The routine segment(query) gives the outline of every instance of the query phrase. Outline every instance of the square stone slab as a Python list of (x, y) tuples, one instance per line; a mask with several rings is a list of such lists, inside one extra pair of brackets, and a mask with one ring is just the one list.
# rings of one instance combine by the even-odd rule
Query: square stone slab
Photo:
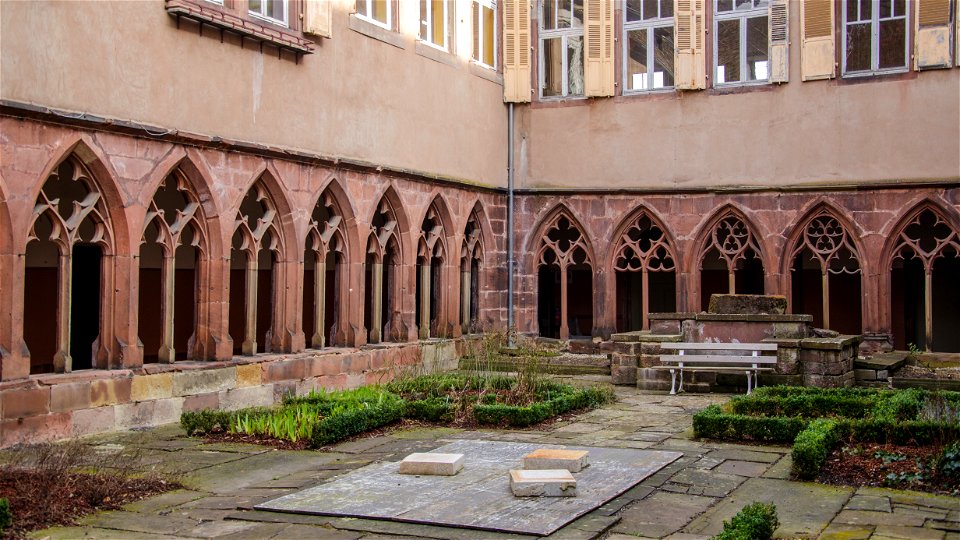
[(538, 497), (542, 496), (549, 497), (575, 497), (577, 484), (570, 471), (563, 469), (545, 470), (510, 470), (510, 487), (515, 497)]
[(589, 464), (587, 459), (589, 452), (578, 450), (565, 450), (541, 448), (523, 457), (523, 468), (527, 470), (539, 470), (564, 469), (574, 473), (579, 472)]
[(463, 468), (464, 458), (464, 454), (428, 453), (414, 453), (409, 455), (401, 461), (399, 469), (399, 474), (422, 475), (428, 475), (451, 476), (455, 475)]
[[(420, 476), (399, 474), (399, 462), (375, 463), (332, 479), (326, 483), (260, 504), (256, 509), (293, 513), (379, 519), (545, 536), (618, 496), (683, 455), (677, 452), (611, 448), (598, 448), (475, 440), (460, 440), (436, 449), (434, 453), (461, 453), (469, 459), (469, 466), (454, 476)], [(590, 452), (591, 465), (578, 474), (578, 497), (514, 497), (509, 485), (509, 472), (525, 455), (540, 448), (585, 450)]]

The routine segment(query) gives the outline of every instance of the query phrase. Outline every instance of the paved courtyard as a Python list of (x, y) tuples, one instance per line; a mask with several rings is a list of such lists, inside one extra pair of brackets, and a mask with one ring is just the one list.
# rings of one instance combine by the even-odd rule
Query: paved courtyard
[(839, 487), (789, 481), (789, 448), (699, 441), (692, 439), (692, 414), (707, 405), (725, 401), (729, 396), (688, 394), (670, 397), (617, 386), (618, 402), (541, 431), (501, 430), (476, 431), (441, 428), (410, 428), (335, 445), (327, 452), (283, 451), (243, 444), (206, 444), (200, 439), (186, 438), (179, 426), (171, 425), (145, 431), (117, 433), (89, 438), (89, 444), (106, 448), (135, 447), (141, 450), (146, 468), (180, 474), (185, 488), (128, 505), (122, 511), (104, 512), (84, 518), (77, 527), (51, 529), (34, 534), (39, 538), (91, 538), (346, 539), (448, 538), (481, 539), (534, 538), (530, 536), (365, 519), (284, 514), (253, 510), (254, 505), (328, 481), (344, 473), (378, 461), (398, 461), (410, 453), (431, 450), (461, 439), (470, 439), (679, 451), (684, 456), (614, 499), (565, 526), (546, 538), (623, 540), (637, 538), (705, 539), (719, 532), (723, 522), (751, 501), (775, 502), (781, 519), (777, 537), (867, 538), (960, 539), (960, 499), (884, 489)]

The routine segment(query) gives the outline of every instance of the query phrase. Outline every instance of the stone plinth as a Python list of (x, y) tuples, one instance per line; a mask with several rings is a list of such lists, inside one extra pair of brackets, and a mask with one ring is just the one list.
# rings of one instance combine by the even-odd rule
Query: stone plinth
[(577, 483), (570, 472), (564, 468), (559, 470), (510, 470), (510, 485), (514, 496), (521, 497), (575, 497), (577, 493)]
[(438, 453), (412, 453), (401, 461), (399, 469), (399, 474), (422, 475), (451, 476), (455, 475), (463, 468), (464, 458), (464, 454)]
[(787, 301), (784, 296), (766, 295), (732, 294), (712, 294), (710, 300), (707, 313), (716, 314), (763, 314), (780, 315), (786, 313)]
[(589, 465), (588, 460), (588, 451), (550, 449), (539, 449), (523, 457), (523, 468), (526, 470), (558, 470), (563, 469), (573, 473), (579, 472)]

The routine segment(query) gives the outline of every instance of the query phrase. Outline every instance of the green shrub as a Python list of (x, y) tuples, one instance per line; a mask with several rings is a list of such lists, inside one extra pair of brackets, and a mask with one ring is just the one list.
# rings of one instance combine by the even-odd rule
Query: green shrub
[(945, 447), (938, 457), (936, 464), (936, 469), (939, 474), (948, 478), (954, 481), (960, 481), (960, 440)]
[(13, 522), (13, 518), (9, 503), (9, 501), (5, 498), (0, 498), (0, 533), (1, 533), (10, 527)]
[(925, 396), (927, 392), (919, 389), (906, 389), (895, 392), (885, 394), (878, 400), (872, 413), (872, 417), (879, 420), (892, 421), (900, 421), (915, 420), (920, 412)]
[(838, 441), (837, 424), (834, 420), (819, 419), (811, 422), (809, 426), (796, 437), (792, 450), (793, 472), (796, 477), (803, 479), (811, 479), (817, 476), (828, 455)]
[(454, 406), (445, 398), (434, 397), (421, 400), (407, 402), (404, 414), (404, 417), (416, 420), (428, 421), (432, 422), (451, 421), (454, 419)]
[(834, 415), (843, 417), (858, 418), (865, 417), (875, 405), (876, 400), (868, 397), (859, 396), (822, 394), (801, 394), (796, 395), (769, 397), (737, 396), (730, 401), (731, 412), (738, 414), (757, 416), (780, 416), (814, 418)]
[(316, 426), (312, 433), (311, 442), (312, 446), (318, 447), (333, 443), (354, 435), (390, 424), (402, 418), (405, 408), (405, 402), (399, 399), (387, 399), (378, 404), (366, 406), (362, 408), (353, 408), (338, 410), (333, 412)]
[(202, 410), (182, 413), (180, 423), (188, 436), (206, 434), (221, 431), (227, 431), (230, 427), (234, 414), (233, 412), (227, 411), (206, 409)]
[(597, 406), (613, 401), (614, 395), (610, 388), (596, 387), (578, 390), (568, 386), (569, 390), (562, 393), (555, 390), (552, 398), (545, 401), (535, 402), (527, 406), (516, 406), (497, 403), (491, 404), (479, 403), (474, 408), (474, 419), (480, 424), (486, 424), (499, 425), (508, 424), (515, 427), (527, 426), (539, 423), (551, 417), (574, 410)]
[(768, 442), (792, 442), (797, 435), (807, 426), (808, 421), (798, 417), (761, 417), (736, 414), (724, 414), (719, 405), (712, 405), (693, 415), (693, 421), (694, 433), (696, 437), (702, 437), (729, 440), (748, 440)]
[(728, 522), (724, 520), (723, 532), (713, 537), (713, 540), (767, 540), (771, 538), (779, 523), (775, 505), (756, 502), (745, 507)]

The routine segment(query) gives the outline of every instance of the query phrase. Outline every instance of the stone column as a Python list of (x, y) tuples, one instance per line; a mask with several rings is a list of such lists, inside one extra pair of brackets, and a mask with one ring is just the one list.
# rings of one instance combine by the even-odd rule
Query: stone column
[(566, 265), (560, 264), (560, 270), (561, 274), (560, 278), (561, 300), (561, 317), (559, 335), (561, 340), (565, 340), (569, 339), (568, 315), (567, 296), (568, 298), (567, 283), (567, 269)]
[(473, 321), (470, 320), (472, 295), (471, 294), (471, 272), (469, 258), (461, 271), (461, 298), (460, 302), (461, 310), (461, 319), (462, 333), (466, 334), (470, 332), (470, 326)]
[(170, 363), (175, 362), (174, 333), (175, 256), (169, 254), (162, 259), (161, 278), (163, 289), (163, 295), (161, 309), (162, 326), (161, 335), (161, 344), (158, 354), (159, 362)]
[(926, 342), (924, 348), (927, 352), (931, 351), (933, 338), (932, 309), (932, 268), (933, 262), (929, 260), (925, 273), (925, 338)]
[(246, 300), (244, 342), (242, 344), (242, 354), (250, 356), (255, 355), (257, 351), (256, 334), (257, 300), (258, 274), (258, 253), (254, 253), (248, 260), (245, 286)]
[(72, 269), (72, 245), (64, 248), (68, 253), (60, 253), (59, 264), (58, 297), (57, 328), (57, 351), (53, 359), (55, 372), (60, 373), (72, 371), (72, 359), (70, 351), (71, 323)]
[(420, 292), (420, 306), (419, 335), (419, 339), (429, 339), (430, 335), (431, 280), (431, 269), (430, 260), (428, 257), (424, 263), (420, 265), (420, 279), (421, 283)]
[(382, 262), (376, 262), (372, 264), (371, 288), (372, 286), (371, 309), (371, 327), (369, 330), (369, 341), (372, 343), (378, 343), (382, 341), (383, 314), (382, 295), (384, 266)]
[(823, 328), (828, 329), (830, 328), (829, 298), (829, 272), (825, 266), (822, 271), (822, 302), (823, 324)]
[(310, 345), (314, 348), (322, 348), (325, 344), (325, 317), (326, 295), (326, 260), (317, 257), (314, 270), (314, 330)]

